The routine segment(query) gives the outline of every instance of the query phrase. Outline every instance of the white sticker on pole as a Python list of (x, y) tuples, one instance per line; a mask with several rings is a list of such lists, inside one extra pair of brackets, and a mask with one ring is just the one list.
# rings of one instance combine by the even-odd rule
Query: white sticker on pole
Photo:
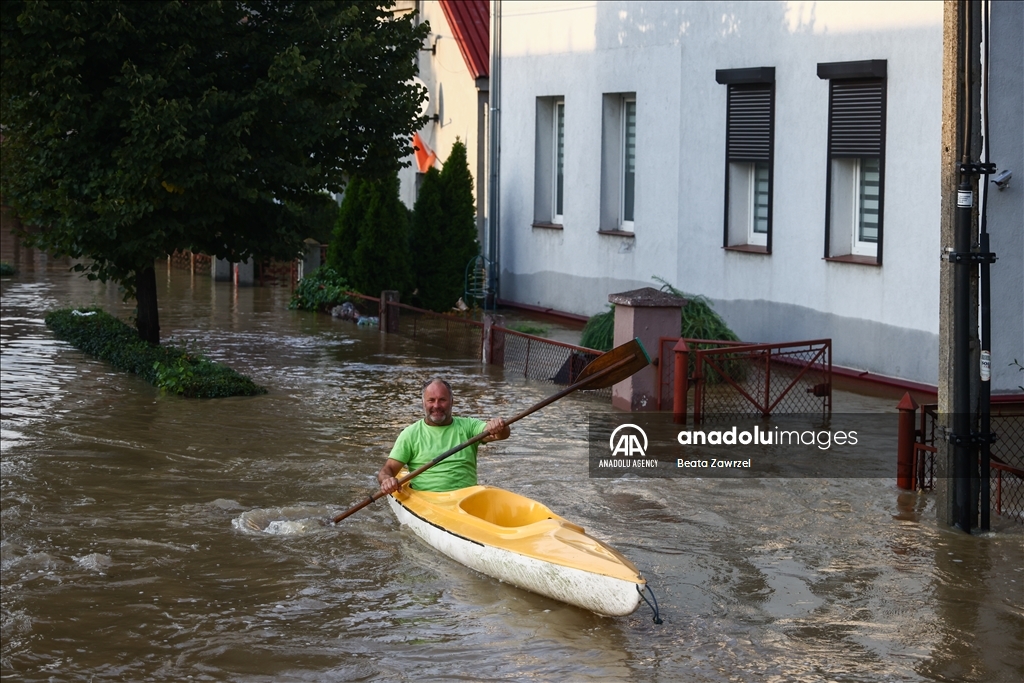
[(973, 191), (969, 190), (958, 190), (957, 205), (959, 207), (973, 207)]
[(980, 377), (981, 381), (986, 382), (990, 381), (991, 375), (991, 360), (990, 351), (982, 349), (980, 359)]

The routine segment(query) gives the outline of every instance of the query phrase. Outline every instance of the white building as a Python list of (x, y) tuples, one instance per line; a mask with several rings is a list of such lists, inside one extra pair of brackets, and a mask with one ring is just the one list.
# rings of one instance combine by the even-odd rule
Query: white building
[[(765, 342), (832, 337), (835, 364), (935, 386), (938, 373), (941, 108), (943, 68), (943, 6), (941, 2), (515, 2), (502, 5), (500, 295), (503, 300), (589, 315), (606, 309), (608, 294), (653, 285), (657, 275), (687, 293), (706, 295), (742, 339)], [(996, 332), (995, 391), (1013, 390), (1024, 378), (1006, 366), (1014, 356), (1024, 361), (1024, 307), (1021, 182), (990, 196), (989, 224), (999, 261), (993, 268)], [(993, 84), (1017, 102), (1002, 105), (1004, 118), (993, 115), (993, 161), (1022, 175), (1022, 3), (994, 3), (1001, 56), (993, 55)]]
[(419, 77), (427, 89), (429, 100), (426, 113), (432, 119), (417, 133), (424, 153), (399, 173), (402, 200), (410, 209), (414, 205), (422, 175), (431, 164), (440, 168), (457, 138), (466, 145), (469, 168), (474, 180), (478, 229), (482, 231), (485, 205), (487, 137), (490, 3), (486, 0), (404, 0), (396, 3), (394, 10), (398, 13), (417, 11), (417, 22), (429, 22), (431, 32), (418, 55)]

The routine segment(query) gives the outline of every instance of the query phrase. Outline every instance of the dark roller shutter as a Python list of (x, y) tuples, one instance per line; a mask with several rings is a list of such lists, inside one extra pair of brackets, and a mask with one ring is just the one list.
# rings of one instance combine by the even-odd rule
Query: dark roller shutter
[(758, 84), (754, 85), (728, 85), (727, 122), (727, 161), (733, 162), (754, 161), (769, 161), (771, 152), (772, 97), (773, 84)]
[(830, 84), (829, 140), (830, 156), (835, 157), (882, 157), (884, 147), (885, 79), (857, 80), (833, 79)]

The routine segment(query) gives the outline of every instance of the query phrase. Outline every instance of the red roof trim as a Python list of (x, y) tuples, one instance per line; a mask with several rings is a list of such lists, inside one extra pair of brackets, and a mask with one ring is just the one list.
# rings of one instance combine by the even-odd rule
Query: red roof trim
[(446, 19), (451, 28), (467, 66), (474, 79), (489, 76), (489, 0), (438, 0)]

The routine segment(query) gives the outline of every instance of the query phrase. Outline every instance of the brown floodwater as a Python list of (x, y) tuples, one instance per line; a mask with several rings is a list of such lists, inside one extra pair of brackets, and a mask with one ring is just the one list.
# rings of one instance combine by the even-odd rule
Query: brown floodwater
[[(170, 396), (54, 339), (41, 320), (48, 308), (97, 304), (126, 318), (132, 312), (115, 286), (89, 282), (38, 252), (15, 249), (4, 235), (4, 259), (18, 263), (19, 274), (2, 280), (2, 488), (2, 649), (0, 671), (6, 681), (445, 681), (449, 680), (706, 681), (1018, 681), (1024, 678), (1024, 553), (1022, 527), (995, 518), (995, 533), (967, 536), (936, 524), (933, 496), (898, 492), (893, 479), (590, 479), (587, 474), (587, 413), (605, 407), (602, 399), (573, 395), (515, 425), (512, 439), (481, 448), (481, 480), (536, 498), (624, 552), (640, 567), (657, 594), (665, 623), (656, 626), (646, 605), (626, 618), (605, 618), (494, 581), (439, 555), (397, 524), (384, 503), (377, 503), (334, 528), (316, 523), (371, 492), (379, 467), (399, 429), (417, 417), (420, 380), (442, 372), (456, 384), (458, 413), (485, 416), (514, 414), (554, 391), (550, 384), (509, 378), (477, 361), (324, 316), (289, 311), (287, 287), (240, 288), (182, 271), (159, 271), (162, 334), (249, 374), (270, 390), (262, 397), (192, 401)], [(889, 403), (849, 396), (848, 403), (891, 411)], [(245, 519), (259, 520), (260, 533), (248, 530)]]

